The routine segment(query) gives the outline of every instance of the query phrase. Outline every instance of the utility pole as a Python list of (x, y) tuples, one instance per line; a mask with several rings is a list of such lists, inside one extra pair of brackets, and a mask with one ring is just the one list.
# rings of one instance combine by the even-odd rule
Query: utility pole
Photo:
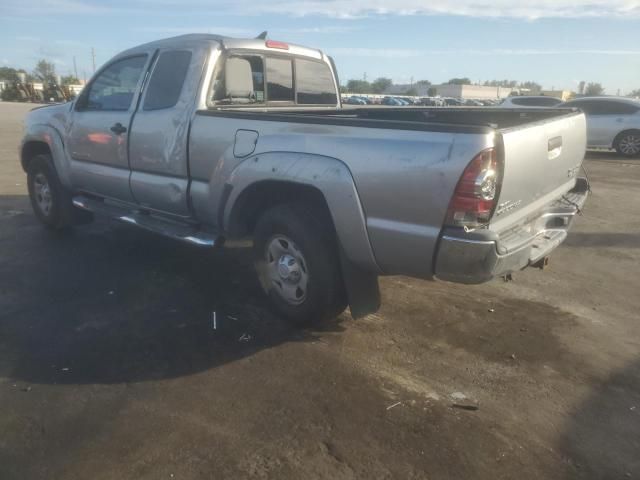
[(93, 68), (93, 72), (94, 74), (96, 69), (95, 62), (95, 51), (93, 47), (91, 49), (92, 62)]
[(76, 57), (74, 55), (73, 58), (73, 62), (75, 78), (78, 79), (79, 79), (78, 74), (76, 61)]

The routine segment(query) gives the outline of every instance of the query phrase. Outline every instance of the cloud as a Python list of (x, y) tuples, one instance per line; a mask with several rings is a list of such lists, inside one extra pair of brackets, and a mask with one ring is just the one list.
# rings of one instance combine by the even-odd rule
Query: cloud
[(94, 0), (2, 0), (4, 13), (8, 15), (36, 15), (40, 16), (59, 15), (143, 13), (154, 16), (172, 16), (190, 14), (201, 10), (210, 15), (221, 16), (235, 15), (242, 16), (256, 16), (270, 13), (292, 17), (301, 16), (322, 16), (334, 18), (349, 19), (376, 16), (446, 15), (498, 18), (517, 18), (522, 19), (603, 17), (640, 18), (640, 0), (538, 0), (534, 2), (519, 2), (512, 0), (272, 0), (265, 2), (250, 0), (218, 0), (213, 3), (209, 0), (118, 0), (110, 2)]
[(442, 55), (446, 56), (457, 55), (490, 56), (532, 56), (555, 55), (596, 55), (619, 56), (635, 56), (640, 55), (640, 50), (606, 49), (570, 49), (566, 50), (542, 49), (460, 49), (438, 50), (394, 49), (356, 48), (335, 48), (326, 50), (328, 54), (335, 55), (339, 55), (347, 57), (364, 57), (399, 58), (422, 57), (432, 55)]
[(154, 33), (172, 35), (178, 35), (192, 33), (209, 33), (226, 36), (251, 37), (256, 36), (259, 32), (253, 30), (242, 28), (225, 27), (215, 26), (209, 26), (199, 25), (201, 26), (181, 27), (139, 27), (132, 29), (137, 32)]
[(249, 14), (262, 12), (301, 16), (318, 15), (344, 19), (374, 16), (443, 15), (455, 15), (477, 17), (536, 19), (543, 18), (623, 17), (640, 17), (640, 0), (538, 0), (534, 2), (520, 2), (509, 0), (306, 0), (272, 0), (268, 2), (255, 2), (255, 0), (222, 0), (218, 8)]
[(327, 50), (329, 54), (335, 55), (339, 55), (351, 57), (361, 57), (394, 58), (403, 58), (418, 57), (427, 55), (428, 51), (405, 49), (386, 49), (364, 48), (335, 48)]

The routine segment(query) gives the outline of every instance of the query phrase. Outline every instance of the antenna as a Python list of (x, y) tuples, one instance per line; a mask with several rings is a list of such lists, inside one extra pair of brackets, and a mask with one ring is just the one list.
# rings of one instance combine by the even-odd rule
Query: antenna
[(257, 39), (262, 39), (262, 40), (266, 39), (268, 31), (264, 31), (263, 32), (259, 34), (256, 38)]

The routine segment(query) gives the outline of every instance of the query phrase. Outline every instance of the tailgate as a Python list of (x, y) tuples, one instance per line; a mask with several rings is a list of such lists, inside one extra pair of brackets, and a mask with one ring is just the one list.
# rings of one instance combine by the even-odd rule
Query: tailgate
[(559, 117), (508, 129), (499, 130), (497, 144), (502, 140), (503, 167), (504, 171), (496, 209), (488, 228), (499, 233), (518, 224), (524, 223), (530, 217), (572, 189), (584, 158), (586, 146), (586, 125), (584, 113), (572, 112)]

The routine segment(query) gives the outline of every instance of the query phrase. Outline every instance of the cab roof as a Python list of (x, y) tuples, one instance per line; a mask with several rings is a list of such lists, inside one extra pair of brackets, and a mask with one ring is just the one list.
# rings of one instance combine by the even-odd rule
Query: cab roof
[(186, 48), (208, 44), (218, 44), (224, 49), (240, 49), (286, 53), (311, 57), (318, 59), (324, 59), (323, 53), (319, 50), (284, 42), (288, 46), (287, 50), (267, 47), (268, 40), (258, 38), (248, 39), (244, 39), (229, 37), (213, 34), (192, 33), (158, 40), (140, 45), (124, 51), (118, 54), (117, 57), (127, 56), (138, 53), (141, 53), (160, 48)]

